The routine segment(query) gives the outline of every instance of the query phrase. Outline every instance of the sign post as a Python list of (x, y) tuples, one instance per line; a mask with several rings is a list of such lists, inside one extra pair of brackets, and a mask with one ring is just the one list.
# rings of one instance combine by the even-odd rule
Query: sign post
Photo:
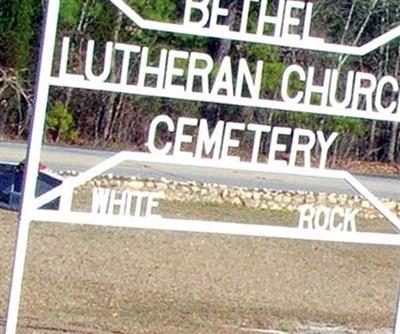
[[(274, 128), (261, 124), (219, 123), (211, 136), (205, 120), (179, 118), (176, 125), (167, 115), (159, 115), (151, 122), (148, 144), (150, 153), (122, 152), (75, 177), (67, 179), (59, 186), (37, 198), (35, 192), (50, 86), (65, 87), (218, 103), (336, 116), (355, 117), (366, 119), (400, 122), (400, 101), (384, 106), (378, 98), (364, 109), (359, 108), (360, 97), (383, 96), (384, 87), (389, 86), (396, 92), (396, 84), (393, 77), (387, 76), (378, 80), (374, 75), (361, 72), (353, 73), (352, 100), (341, 103), (335, 100), (335, 83), (340, 75), (337, 69), (326, 69), (324, 74), (327, 85), (317, 86), (313, 83), (315, 67), (303, 68), (297, 64), (289, 65), (282, 76), (281, 100), (261, 99), (260, 92), (263, 65), (262, 61), (257, 62), (255, 73), (251, 72), (246, 59), (240, 59), (236, 81), (225, 81), (234, 74), (228, 65), (230, 58), (225, 58), (210, 89), (206, 84), (215, 65), (211, 57), (204, 53), (163, 49), (160, 53), (159, 79), (156, 87), (146, 85), (146, 76), (155, 72), (147, 66), (148, 47), (111, 42), (107, 43), (104, 75), (95, 76), (90, 68), (86, 68), (84, 73), (68, 73), (70, 41), (67, 36), (60, 41), (61, 51), (58, 72), (53, 70), (60, 0), (48, 0), (35, 102), (35, 111), (32, 121), (21, 211), (19, 218), (5, 334), (16, 334), (30, 223), (35, 220), (64, 223), (223, 234), (382, 245), (400, 246), (400, 234), (357, 232), (355, 220), (356, 211), (338, 207), (331, 208), (304, 206), (300, 209), (299, 227), (285, 227), (172, 219), (165, 219), (151, 213), (162, 195), (156, 193), (134, 194), (145, 198), (148, 208), (143, 216), (126, 211), (118, 215), (112, 214), (117, 205), (114, 200), (111, 215), (105, 213), (101, 195), (109, 201), (113, 198), (111, 191), (98, 189), (93, 192), (92, 212), (75, 212), (72, 208), (73, 189), (124, 161), (155, 162), (180, 165), (307, 176), (315, 176), (344, 181), (365, 198), (399, 231), (400, 218), (388, 209), (348, 171), (329, 170), (325, 169), (327, 155), (338, 134), (325, 135), (320, 131), (315, 132), (305, 129)], [(122, 0), (108, 0), (135, 24), (142, 29), (287, 47), (362, 56), (400, 36), (400, 27), (395, 28), (363, 46), (347, 46), (327, 43), (322, 39), (311, 36), (312, 2), (280, 0), (277, 17), (260, 15), (257, 32), (247, 32), (248, 8), (242, 12), (240, 31), (234, 31), (218, 23), (218, 16), (227, 16), (226, 10), (213, 6), (209, 9), (207, 1), (187, 0), (182, 24), (157, 22), (144, 19)], [(108, 82), (107, 71), (116, 52), (120, 52), (127, 61), (136, 54), (141, 56), (141, 70), (136, 83), (127, 83), (129, 68), (123, 65), (120, 82)], [(231, 138), (232, 131), (250, 131), (254, 136), (253, 151), (250, 161), (245, 162), (229, 154), (229, 149), (238, 147), (237, 141)], [(200, 132), (197, 153), (182, 152), (182, 143), (191, 143), (192, 139), (182, 133), (185, 126), (197, 126)], [(166, 125), (169, 131), (175, 134), (175, 143), (169, 142), (157, 149), (153, 141), (160, 125)], [(259, 162), (260, 139), (262, 134), (270, 134), (273, 139), (267, 164)], [(279, 135), (293, 135), (292, 149), (289, 162), (279, 160), (276, 155), (287, 148), (278, 143)], [(189, 63), (187, 76), (192, 80), (184, 86), (173, 83), (173, 76), (184, 76), (174, 65), (174, 60), (184, 60)], [(305, 19), (302, 33), (297, 35), (290, 32), (290, 26), (301, 24), (290, 14), (293, 7), (304, 11)], [(294, 76), (304, 83), (304, 90), (299, 89), (294, 97), (288, 94), (288, 86)], [(318, 168), (311, 167), (311, 150), (318, 142), (322, 151)], [(86, 54), (86, 66), (93, 63), (94, 41), (88, 40)], [(60, 197), (60, 211), (40, 209), (43, 205)], [(275, 24), (275, 33), (271, 36), (264, 35), (264, 26), (267, 22)], [(196, 92), (193, 88), (194, 77), (203, 80), (202, 90)], [(311, 104), (311, 94), (321, 94), (321, 105)], [(324, 229), (313, 222), (316, 215), (325, 218)], [(399, 304), (394, 332), (400, 334)], [(296, 158), (299, 153), (305, 154), (304, 165), (297, 165)], [(367, 79), (375, 90), (366, 91), (362, 85)], [(199, 60), (206, 62), (206, 69), (198, 69), (195, 64)], [(203, 149), (214, 154), (212, 158), (203, 158)], [(133, 194), (125, 192), (125, 201), (129, 201)], [(192, 13), (198, 14), (199, 20), (192, 21)], [(245, 84), (249, 92), (248, 96), (243, 93)], [(308, 138), (308, 144), (302, 143), (301, 138)], [(342, 223), (337, 224), (337, 217), (344, 219)]]
[(50, 87), (49, 82), (51, 75), (55, 45), (60, 0), (48, 0), (46, 5), (45, 16), (45, 22), (42, 35), (40, 62), (35, 93), (34, 114), (31, 120), (27, 159), (25, 169), (24, 184), (22, 194), (20, 214), (19, 214), (14, 255), (14, 261), (13, 270), (11, 278), (11, 285), (7, 315), (5, 334), (12, 334), (16, 333), (23, 278), (30, 226), (32, 219), (32, 214), (36, 209), (34, 205), (35, 199), (36, 182), (38, 175), (39, 165), (48, 100), (49, 91)]

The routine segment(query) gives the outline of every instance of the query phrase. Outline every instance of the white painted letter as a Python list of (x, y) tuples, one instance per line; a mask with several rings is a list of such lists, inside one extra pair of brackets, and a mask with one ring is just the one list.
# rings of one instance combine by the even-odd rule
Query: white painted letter
[[(297, 156), (299, 152), (303, 152), (304, 156), (304, 168), (311, 168), (311, 152), (316, 142), (316, 136), (314, 132), (310, 130), (306, 129), (295, 129), (293, 134), (292, 145), (290, 154), (289, 167), (295, 167), (296, 165)], [(307, 143), (301, 143), (301, 137), (307, 137)]]
[(347, 77), (345, 92), (345, 94), (344, 98), (342, 102), (338, 102), (337, 99), (337, 95), (339, 80), (339, 72), (336, 68), (332, 72), (331, 82), (330, 86), (329, 101), (331, 106), (333, 107), (343, 109), (341, 108), (346, 108), (350, 105), (352, 97), (353, 86), (354, 82), (355, 72), (353, 71), (348, 72)]
[(331, 210), (329, 225), (329, 229), (333, 231), (342, 231), (343, 229), (343, 222), (341, 222), (335, 226), (335, 219), (336, 215), (340, 216), (342, 219), (344, 216), (344, 209), (340, 207), (336, 207)]
[(392, 92), (399, 92), (399, 84), (395, 78), (391, 76), (384, 76), (379, 82), (377, 88), (375, 100), (375, 105), (377, 109), (378, 112), (390, 114), (394, 112), (396, 108), (396, 102), (392, 101), (389, 106), (385, 107), (384, 105), (383, 107), (382, 100), (384, 99), (383, 92), (384, 94), (384, 89), (386, 85), (391, 85), (392, 89)]
[(286, 152), (287, 146), (286, 144), (279, 144), (279, 136), (282, 135), (289, 135), (292, 133), (292, 129), (291, 129), (287, 127), (274, 127), (272, 131), (271, 142), (268, 158), (268, 164), (271, 165), (279, 167), (285, 167), (287, 166), (287, 162), (283, 160), (277, 160), (276, 157), (276, 153), (279, 152)]
[[(184, 17), (184, 26), (191, 26), (195, 27), (200, 28), (205, 26), (209, 19), (209, 12), (208, 8), (209, 0), (193, 1), (195, 0), (186, 0), (186, 3)], [(191, 19), (192, 9), (196, 9), (201, 12), (201, 19), (197, 22), (191, 21)], [(185, 29), (185, 27), (182, 28)]]
[(159, 202), (155, 200), (160, 199), (161, 199), (164, 197), (162, 193), (149, 193), (148, 195), (146, 207), (145, 212), (145, 217), (157, 218), (161, 218), (161, 216), (160, 215), (156, 215), (152, 213), (152, 209), (158, 207)]
[(160, 149), (157, 149), (155, 145), (156, 136), (156, 132), (157, 128), (160, 123), (165, 123), (168, 127), (168, 131), (173, 133), (174, 129), (174, 124), (171, 118), (165, 115), (159, 115), (153, 119), (150, 125), (147, 145), (150, 152), (150, 153), (158, 155), (165, 155), (169, 153), (171, 149), (172, 145), (173, 144), (169, 142), (165, 144), (164, 148)]
[(357, 209), (346, 209), (343, 224), (344, 224), (343, 231), (356, 232), (356, 227), (355, 216), (358, 214), (359, 210)]
[(229, 31), (229, 26), (218, 24), (218, 18), (221, 16), (227, 17), (229, 13), (228, 9), (220, 7), (220, 0), (213, 0), (211, 16), (210, 23), (210, 30), (217, 32), (225, 32)]
[[(358, 72), (356, 75), (354, 87), (352, 106), (353, 111), (359, 110), (360, 100), (360, 96), (363, 95), (365, 96), (366, 106), (366, 110), (372, 112), (373, 110), (373, 94), (377, 86), (377, 80), (375, 76), (371, 74), (367, 73)], [(366, 82), (370, 82), (367, 87)]]
[[(300, 214), (299, 223), (298, 227), (302, 229), (308, 228), (309, 229), (313, 229), (313, 219), (315, 215), (315, 208), (311, 205), (307, 204), (299, 207)], [(306, 226), (307, 223), (307, 228)]]
[(184, 134), (184, 130), (185, 126), (197, 126), (198, 124), (198, 119), (192, 118), (180, 117), (178, 120), (175, 141), (173, 155), (180, 158), (193, 158), (193, 153), (191, 152), (186, 152), (181, 150), (182, 143), (192, 143), (193, 137), (190, 135), (186, 135)]
[(239, 62), (238, 74), (237, 77), (235, 97), (242, 97), (243, 87), (243, 82), (246, 81), (247, 86), (249, 90), (251, 98), (258, 99), (260, 91), (263, 69), (263, 61), (257, 61), (256, 73), (254, 81), (247, 62), (244, 58), (241, 58)]
[(291, 34), (290, 31), (290, 27), (293, 26), (298, 26), (300, 23), (300, 19), (295, 17), (292, 17), (292, 10), (295, 9), (304, 9), (305, 5), (306, 4), (302, 1), (298, 1), (288, 0), (286, 3), (285, 15), (284, 16), (282, 32), (282, 36), (285, 40), (289, 40), (299, 42), (300, 40), (300, 35), (296, 34)]
[(148, 59), (149, 51), (148, 47), (143, 47), (142, 50), (140, 64), (138, 84), (139, 87), (146, 87), (146, 75), (155, 75), (157, 78), (156, 88), (161, 89), (163, 88), (167, 58), (168, 52), (166, 49), (162, 49), (160, 53), (159, 67), (148, 66)]
[(214, 129), (212, 134), (209, 133), (208, 123), (206, 119), (201, 119), (200, 122), (199, 131), (197, 141), (195, 156), (196, 159), (201, 159), (203, 154), (203, 148), (206, 155), (210, 154), (213, 149), (212, 159), (218, 159), (220, 155), (223, 137), (224, 123), (223, 121), (218, 121)]
[(323, 131), (317, 131), (317, 137), (320, 144), (321, 150), (321, 154), (319, 168), (323, 170), (326, 166), (327, 156), (330, 148), (337, 137), (338, 133), (335, 132), (330, 135), (326, 141)]
[(111, 189), (97, 188), (93, 188), (92, 193), (92, 205), (91, 212), (95, 214), (100, 214), (104, 215), (107, 213), (107, 209), (109, 201)]
[(178, 92), (179, 93), (184, 93), (184, 86), (180, 85), (173, 84), (173, 80), (175, 76), (183, 76), (184, 74), (184, 70), (180, 68), (176, 68), (175, 65), (175, 60), (178, 59), (182, 59), (187, 60), (189, 56), (189, 52), (183, 51), (172, 50), (169, 52), (166, 73), (165, 84), (164, 86), (166, 90), (170, 90), (174, 92), (174, 93)]
[(309, 67), (306, 84), (306, 90), (304, 102), (306, 104), (311, 105), (312, 99), (312, 94), (321, 94), (321, 100), (319, 106), (327, 106), (328, 100), (330, 80), (331, 78), (331, 70), (326, 68), (322, 87), (314, 84), (315, 67)]
[(226, 96), (231, 97), (235, 96), (234, 95), (233, 88), (233, 79), (232, 72), (231, 59), (229, 56), (225, 56), (222, 62), (215, 80), (211, 93), (213, 95), (220, 95), (217, 93), (221, 90), (225, 90), (226, 92)]
[[(330, 209), (326, 207), (322, 206), (318, 206), (316, 211), (314, 219), (314, 226), (316, 230), (327, 230), (329, 226), (330, 218)], [(323, 216), (323, 222), (322, 226), (320, 223), (321, 223), (322, 214)]]
[(60, 64), (60, 68), (59, 75), (60, 79), (70, 81), (68, 80), (79, 81), (85, 80), (83, 75), (73, 74), (67, 73), (68, 64), (68, 60), (70, 44), (70, 39), (69, 37), (65, 37), (63, 38), (62, 47)]
[(304, 70), (301, 66), (297, 65), (290, 65), (285, 71), (283, 75), (282, 81), (281, 94), (283, 101), (292, 104), (296, 104), (300, 103), (304, 96), (304, 92), (298, 92), (295, 97), (290, 97), (289, 94), (289, 81), (292, 74), (293, 73), (297, 73), (300, 81), (305, 81), (306, 79), (306, 74)]
[(89, 81), (96, 82), (100, 83), (106, 81), (109, 76), (111, 72), (111, 66), (114, 50), (114, 46), (112, 42), (106, 42), (106, 49), (104, 59), (104, 63), (103, 72), (98, 76), (93, 73), (94, 44), (95, 43), (93, 40), (89, 40), (88, 42), (86, 54), (85, 72), (86, 76)]
[(255, 132), (253, 147), (251, 159), (251, 163), (257, 163), (258, 159), (259, 152), (262, 135), (263, 132), (267, 133), (271, 131), (271, 127), (266, 125), (256, 124), (250, 123), (252, 124), (248, 124), (247, 129)]
[(264, 35), (264, 31), (265, 25), (266, 23), (275, 24), (274, 37), (279, 38), (281, 35), (282, 24), (285, 6), (285, 1), (287, 0), (279, 0), (278, 11), (277, 16), (275, 17), (266, 15), (268, 4), (268, 0), (261, 0), (261, 3), (259, 13), (258, 23), (257, 30), (256, 34), (261, 36)]
[[(192, 52), (190, 55), (187, 78), (186, 92), (193, 92), (194, 88), (194, 83), (195, 77), (199, 77), (201, 80), (202, 94), (209, 94), (210, 86), (209, 82), (209, 78), (213, 68), (214, 64), (212, 57), (207, 54), (203, 53), (196, 52)], [(197, 67), (197, 62), (201, 62), (205, 63), (204, 68)]]
[(236, 148), (239, 147), (240, 141), (236, 139), (231, 139), (232, 131), (237, 130), (243, 131), (245, 128), (245, 123), (227, 122), (226, 125), (225, 129), (223, 145), (221, 155), (221, 160), (223, 160), (229, 163), (230, 162), (236, 162), (240, 161), (240, 157), (234, 156), (229, 155), (229, 148), (234, 147), (232, 148)]
[(129, 71), (130, 59), (131, 53), (139, 53), (141, 49), (141, 47), (134, 45), (125, 44), (121, 43), (116, 43), (115, 45), (115, 49), (121, 51), (123, 51), (123, 58), (121, 72), (121, 78), (120, 83), (123, 84), (127, 84)]
[(114, 214), (114, 210), (117, 206), (119, 208), (118, 213), (119, 215), (123, 215), (125, 211), (126, 199), (127, 195), (126, 191), (124, 191), (120, 194), (120, 198), (117, 198), (117, 192), (116, 190), (112, 190), (110, 194), (110, 197), (107, 214), (112, 215)]

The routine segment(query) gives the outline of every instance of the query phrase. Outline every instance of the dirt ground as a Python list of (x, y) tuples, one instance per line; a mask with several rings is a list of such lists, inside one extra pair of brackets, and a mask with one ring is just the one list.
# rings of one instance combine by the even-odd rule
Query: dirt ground
[[(400, 250), (392, 247), (351, 245), (258, 238), (219, 236), (184, 233), (160, 232), (113, 228), (102, 228), (43, 223), (33, 223), (31, 230), (18, 333), (79, 333), (83, 334), (106, 333), (268, 333), (264, 329), (273, 329), (289, 332), (302, 332), (303, 326), (342, 326), (356, 330), (389, 329), (393, 327), (397, 291), (400, 281)], [(206, 217), (246, 220), (255, 218), (270, 223), (294, 219), (290, 214), (263, 212), (224, 206), (169, 202), (162, 205), (161, 211), (173, 216), (189, 215), (194, 212)], [(4, 324), (16, 214), (0, 210), (0, 323)], [(340, 333), (351, 332), (343, 329)], [(313, 333), (324, 332), (317, 329)]]

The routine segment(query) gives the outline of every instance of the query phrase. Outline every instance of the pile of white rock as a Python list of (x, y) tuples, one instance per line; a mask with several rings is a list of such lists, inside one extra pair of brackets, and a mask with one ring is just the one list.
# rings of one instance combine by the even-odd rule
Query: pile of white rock
[[(360, 209), (360, 213), (364, 218), (373, 219), (380, 218), (379, 214), (368, 201), (359, 196), (355, 196), (343, 194), (327, 193), (319, 193), (303, 191), (280, 191), (263, 188), (229, 187), (225, 185), (194, 182), (174, 181), (163, 178), (159, 180), (153, 179), (142, 179), (134, 177), (120, 177), (109, 174), (90, 181), (83, 186), (86, 188), (100, 187), (107, 188), (113, 188), (121, 190), (151, 191), (164, 193), (166, 200), (204, 202), (218, 204), (227, 203), (235, 206), (252, 208), (264, 210), (285, 210), (291, 212), (297, 211), (298, 207), (304, 204), (312, 204), (316, 206), (325, 206), (332, 207), (339, 206), (349, 208), (356, 208)], [(380, 199), (388, 209), (400, 216), (400, 202), (388, 199)], [(71, 176), (76, 175), (76, 173), (64, 172), (63, 175)]]

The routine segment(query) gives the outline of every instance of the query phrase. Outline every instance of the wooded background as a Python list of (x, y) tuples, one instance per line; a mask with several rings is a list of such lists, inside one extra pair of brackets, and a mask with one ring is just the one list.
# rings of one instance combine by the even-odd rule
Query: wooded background
[[(172, 116), (206, 117), (212, 125), (217, 119), (233, 121), (302, 127), (329, 132), (338, 131), (340, 135), (330, 155), (330, 166), (341, 160), (400, 162), (400, 131), (398, 123), (285, 112), (272, 110), (204, 103), (112, 93), (53, 88), (51, 92), (51, 99), (46, 124), (46, 141), (50, 142), (142, 150), (146, 141), (149, 124), (156, 115), (163, 113)], [(86, 40), (93, 39), (102, 46), (109, 40), (149, 46), (154, 58), (161, 48), (204, 52), (212, 55), (217, 65), (227, 54), (237, 61), (244, 56), (254, 68), (256, 60), (264, 60), (263, 98), (275, 98), (279, 96), (282, 74), (288, 65), (296, 63), (303, 67), (338, 68), (344, 73), (350, 70), (370, 72), (379, 78), (389, 74), (400, 80), (400, 37), (364, 57), (345, 56), (224, 40), (208, 39), (183, 35), (151, 32), (140, 30), (108, 1), (98, 0), (61, 0), (61, 15), (58, 44), (63, 36), (70, 36), (73, 47), (73, 67), (79, 72), (83, 72)], [(28, 125), (32, 110), (34, 82), (39, 53), (40, 30), (43, 14), (44, 0), (0, 0), (0, 139), (23, 139), (27, 137)], [(328, 42), (350, 45), (362, 45), (400, 24), (400, 11), (399, 0), (314, 0), (312, 34), (323, 38)], [(179, 0), (125, 0), (128, 4), (137, 10), (143, 17), (165, 22), (182, 22), (185, 3)], [(224, 19), (232, 26), (239, 25), (237, 14), (242, 10), (242, 0), (220, 0), (221, 6), (230, 9), (230, 15)], [(269, 1), (269, 10), (274, 14), (279, 1)], [(257, 24), (257, 12), (251, 12), (249, 25)], [(387, 96), (391, 102), (394, 96)], [(242, 147), (244, 153), (248, 147)]]

